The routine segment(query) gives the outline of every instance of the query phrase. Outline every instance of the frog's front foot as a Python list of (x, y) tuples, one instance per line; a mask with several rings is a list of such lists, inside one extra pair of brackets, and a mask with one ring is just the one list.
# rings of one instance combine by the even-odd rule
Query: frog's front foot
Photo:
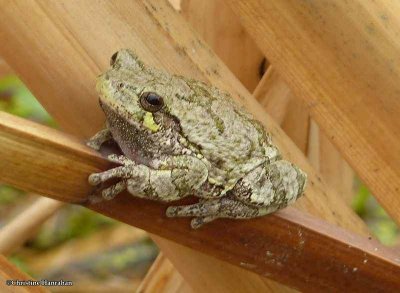
[(95, 150), (100, 150), (101, 145), (107, 141), (112, 139), (112, 137), (111, 133), (108, 128), (105, 128), (97, 133), (92, 137), (89, 140), (86, 144), (86, 145)]
[(118, 156), (113, 154), (108, 156), (108, 159), (113, 162), (123, 165), (103, 172), (91, 174), (88, 179), (89, 184), (95, 186), (105, 182), (113, 178), (118, 178), (122, 180), (102, 190), (101, 193), (102, 197), (107, 200), (113, 199), (116, 195), (123, 191), (127, 188), (127, 180), (133, 176), (133, 168), (135, 164), (134, 162), (124, 156)]
[(167, 208), (166, 213), (166, 217), (196, 217), (191, 222), (191, 228), (196, 229), (218, 218), (246, 219), (260, 216), (265, 214), (262, 208), (248, 205), (232, 197), (225, 197), (221, 198), (208, 200), (203, 200), (195, 204), (183, 206), (172, 206)]

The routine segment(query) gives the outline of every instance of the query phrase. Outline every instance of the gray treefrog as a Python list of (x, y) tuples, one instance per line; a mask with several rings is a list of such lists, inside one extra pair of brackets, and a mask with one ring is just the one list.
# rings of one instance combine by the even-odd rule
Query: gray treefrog
[(98, 150), (103, 142), (112, 139), (119, 145), (124, 155), (110, 155), (108, 159), (121, 165), (107, 171), (89, 175), (89, 184), (97, 185), (113, 178), (120, 180), (115, 184), (102, 190), (102, 196), (106, 199), (112, 199), (117, 194), (126, 189), (134, 196), (158, 201), (169, 202), (191, 195), (199, 198), (198, 203), (184, 206), (169, 206), (166, 211), (166, 217), (193, 217), (191, 224), (193, 229), (218, 218), (247, 219), (265, 215), (284, 207), (293, 202), (302, 194), (306, 183), (306, 174), (293, 164), (282, 159), (278, 150), (260, 124), (233, 102), (228, 94), (203, 82), (167, 73), (145, 66), (131, 50), (123, 49), (114, 54), (111, 59), (111, 69), (99, 76), (96, 85), (100, 98), (100, 104), (106, 116), (106, 128), (98, 133), (89, 141), (88, 145)]

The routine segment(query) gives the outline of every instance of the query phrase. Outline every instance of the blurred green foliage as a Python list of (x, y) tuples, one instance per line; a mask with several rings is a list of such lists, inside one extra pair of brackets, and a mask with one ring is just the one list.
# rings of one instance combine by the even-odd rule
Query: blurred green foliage
[(113, 219), (109, 218), (85, 208), (79, 207), (81, 206), (68, 205), (58, 212), (56, 216), (52, 220), (46, 223), (36, 236), (29, 244), (36, 249), (44, 250), (48, 249), (72, 239), (86, 236), (95, 231), (109, 225), (116, 223)]
[(353, 201), (352, 206), (354, 210), (359, 216), (364, 217), (365, 217), (367, 213), (366, 204), (368, 200), (370, 197), (370, 193), (366, 186), (359, 184), (358, 183), (359, 186), (357, 195), (354, 197)]
[(149, 266), (148, 259), (154, 260), (158, 253), (157, 248), (148, 241), (144, 239), (131, 244), (112, 247), (106, 253), (100, 254), (90, 255), (74, 260), (64, 267), (59, 267), (54, 270), (49, 271), (42, 277), (49, 279), (54, 279), (67, 278), (74, 279), (81, 278), (86, 275), (98, 280), (102, 279), (106, 279), (113, 275), (117, 275), (119, 278), (123, 276), (128, 278), (141, 277), (140, 270), (132, 270), (132, 268), (142, 267), (146, 271)]
[(10, 256), (9, 259), (15, 266), (26, 273), (30, 275), (32, 275), (32, 273), (25, 261), (23, 257), (22, 257), (17, 254)]
[(53, 119), (49, 115), (17, 76), (13, 75), (10, 75), (0, 79), (0, 110), (22, 117), (45, 124), (51, 126), (55, 127), (56, 125)]
[(400, 230), (395, 223), (388, 215), (372, 195), (366, 186), (358, 182), (358, 192), (354, 199), (352, 204), (353, 208), (360, 217), (365, 221), (372, 232), (383, 244), (388, 245), (400, 245)]
[(6, 205), (11, 204), (15, 202), (19, 199), (25, 196), (25, 193), (21, 191), (10, 186), (3, 185), (1, 186), (0, 184), (0, 205)]

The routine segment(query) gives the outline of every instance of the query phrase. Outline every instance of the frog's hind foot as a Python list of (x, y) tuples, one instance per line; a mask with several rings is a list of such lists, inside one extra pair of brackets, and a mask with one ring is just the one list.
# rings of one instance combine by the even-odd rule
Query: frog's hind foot
[(197, 229), (204, 225), (205, 224), (210, 222), (218, 218), (217, 216), (208, 216), (204, 217), (197, 217), (192, 219), (191, 222), (191, 228), (193, 229)]
[(115, 196), (123, 191), (127, 188), (127, 184), (126, 180), (122, 180), (102, 190), (101, 195), (102, 193), (102, 198), (109, 200), (113, 199)]
[(166, 213), (166, 217), (195, 217), (191, 223), (191, 227), (195, 229), (218, 218), (247, 219), (265, 215), (263, 208), (248, 205), (248, 204), (241, 202), (232, 197), (224, 197), (222, 198), (202, 201), (195, 204), (183, 206), (172, 206), (167, 208)]

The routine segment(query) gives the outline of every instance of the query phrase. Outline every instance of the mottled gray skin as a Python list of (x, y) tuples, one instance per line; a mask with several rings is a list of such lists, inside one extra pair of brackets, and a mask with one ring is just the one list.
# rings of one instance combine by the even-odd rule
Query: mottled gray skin
[[(97, 150), (103, 142), (112, 139), (120, 146), (124, 156), (110, 155), (109, 159), (123, 166), (100, 173), (93, 174), (88, 178), (91, 185), (97, 185), (111, 178), (118, 178), (120, 182), (102, 191), (103, 198), (110, 199), (125, 189), (135, 196), (165, 202), (177, 200), (190, 195), (200, 198), (199, 203), (186, 206), (173, 206), (168, 208), (166, 213), (167, 217), (194, 217), (191, 224), (194, 229), (217, 218), (252, 218), (268, 214), (286, 206), (296, 200), (304, 191), (307, 175), (290, 162), (282, 160), (278, 150), (260, 124), (232, 102), (228, 94), (202, 82), (170, 74), (145, 66), (131, 50), (121, 50), (113, 56), (111, 69), (98, 77), (97, 90), (100, 96), (100, 104), (106, 116), (106, 128), (94, 136), (88, 144)], [(139, 99), (144, 92), (152, 92), (163, 98), (163, 107), (155, 112), (146, 111)]]

